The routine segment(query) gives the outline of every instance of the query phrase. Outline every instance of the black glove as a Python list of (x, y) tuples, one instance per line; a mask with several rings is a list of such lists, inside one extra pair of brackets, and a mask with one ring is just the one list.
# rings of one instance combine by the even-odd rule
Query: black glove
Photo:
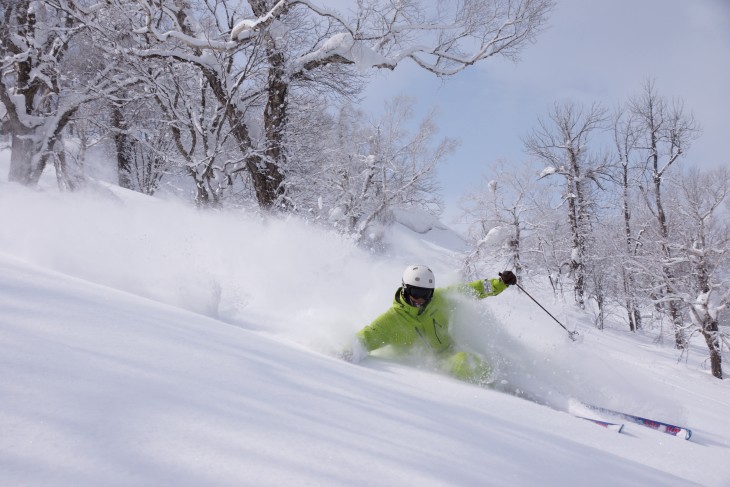
[(518, 282), (514, 273), (508, 270), (505, 271), (499, 273), (499, 276), (502, 281), (503, 282), (509, 286), (514, 285)]

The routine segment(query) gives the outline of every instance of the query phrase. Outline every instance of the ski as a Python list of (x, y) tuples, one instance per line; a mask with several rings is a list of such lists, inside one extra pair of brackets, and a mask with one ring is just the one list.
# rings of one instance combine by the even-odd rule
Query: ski
[(649, 428), (668, 434), (679, 437), (684, 437), (684, 439), (689, 440), (692, 435), (692, 431), (688, 428), (667, 423), (610, 409), (587, 404), (583, 404), (588, 408), (597, 412), (618, 417)]
[(615, 423), (603, 421), (586, 417), (580, 416), (574, 416), (577, 418), (592, 422), (593, 423), (610, 430), (615, 431), (620, 434), (623, 429), (624, 425), (619, 423)]

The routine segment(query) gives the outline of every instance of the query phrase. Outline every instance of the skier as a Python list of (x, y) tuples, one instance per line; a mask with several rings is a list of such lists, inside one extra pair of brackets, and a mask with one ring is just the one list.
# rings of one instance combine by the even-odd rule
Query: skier
[(450, 293), (459, 292), (473, 295), (480, 299), (498, 294), (517, 282), (515, 275), (509, 270), (499, 273), (499, 279), (486, 279), (444, 288), (436, 288), (434, 274), (426, 265), (411, 265), (403, 272), (402, 285), (396, 292), (392, 306), (369, 325), (358, 332), (353, 347), (344, 354), (344, 358), (356, 363), (370, 352), (389, 345), (398, 350), (405, 351), (421, 346), (435, 353), (443, 367), (452, 375), (462, 380), (477, 383), (489, 382), (491, 367), (476, 355), (468, 352), (455, 350), (453, 340), (449, 334), (449, 318), (456, 304), (449, 296)]

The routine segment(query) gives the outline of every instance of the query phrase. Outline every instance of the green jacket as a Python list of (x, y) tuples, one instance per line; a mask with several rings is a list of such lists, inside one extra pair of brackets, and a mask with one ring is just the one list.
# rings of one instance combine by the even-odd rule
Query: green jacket
[(369, 325), (359, 331), (357, 335), (366, 349), (370, 351), (389, 345), (401, 349), (408, 349), (418, 344), (424, 344), (436, 353), (447, 351), (453, 346), (453, 340), (449, 333), (449, 319), (455, 305), (448, 295), (454, 292), (470, 293), (479, 299), (499, 294), (508, 287), (499, 279), (486, 279), (465, 284), (435, 289), (433, 297), (425, 307), (419, 308), (408, 304), (402, 295), (402, 287), (397, 290), (392, 306)]

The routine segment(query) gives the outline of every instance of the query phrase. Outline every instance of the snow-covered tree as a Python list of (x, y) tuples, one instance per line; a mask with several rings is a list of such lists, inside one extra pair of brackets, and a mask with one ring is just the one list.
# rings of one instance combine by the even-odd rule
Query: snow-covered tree
[(414, 122), (414, 100), (404, 97), (399, 97), (386, 105), (382, 118), (376, 119), (346, 103), (335, 117), (317, 109), (317, 104), (311, 104), (308, 117), (292, 116), (291, 125), (298, 134), (287, 145), (292, 151), (291, 161), (296, 162), (289, 174), (293, 189), (290, 196), (298, 209), (312, 212), (358, 238), (364, 236), (373, 225), (387, 223), (393, 208), (417, 208), (433, 214), (440, 214), (441, 204), (435, 179), (435, 169), (456, 148), (456, 141), (449, 138), (439, 138), (434, 113), (430, 113), (415, 126)]
[[(193, 67), (163, 59), (154, 61), (155, 67), (144, 74), (145, 90), (155, 106), (148, 109), (159, 113), (154, 125), (162, 124), (168, 127), (168, 134), (160, 132), (157, 138), (163, 143), (170, 139), (177, 150), (176, 163), (170, 165), (184, 167), (185, 173), (192, 178), (195, 188), (195, 202), (202, 206), (219, 206), (227, 192), (233, 191), (234, 179), (246, 172), (244, 158), (234, 133), (236, 128), (230, 124), (225, 105), (221, 105), (216, 98), (215, 89), (206, 77), (202, 76)], [(140, 134), (145, 135), (150, 129), (146, 128), (149, 122), (138, 124), (143, 130)], [(244, 176), (244, 185), (250, 180)]]
[(637, 149), (639, 134), (636, 115), (629, 114), (624, 108), (618, 108), (614, 116), (614, 140), (616, 155), (612, 177), (613, 181), (617, 184), (620, 190), (620, 210), (621, 214), (624, 245), (620, 246), (617, 257), (624, 263), (620, 268), (623, 299), (619, 298), (623, 302), (627, 312), (630, 331), (636, 331), (641, 328), (642, 315), (638, 304), (635, 266), (630, 265), (642, 245), (641, 237), (644, 233), (636, 229), (637, 223), (632, 220), (633, 208), (637, 205), (636, 196), (641, 168), (641, 162), (636, 160), (635, 153)]
[[(532, 236), (529, 232), (534, 230), (540, 225), (536, 220), (536, 211), (538, 204), (536, 200), (538, 170), (534, 165), (528, 162), (521, 164), (512, 164), (501, 160), (483, 181), (481, 186), (475, 188), (464, 197), (461, 204), (463, 210), (462, 221), (468, 225), (469, 238), (475, 250), (467, 257), (466, 267), (470, 270), (473, 261), (487, 259), (492, 261), (501, 268), (512, 268), (520, 280), (526, 268), (531, 267), (531, 262), (526, 254), (525, 241)], [(528, 252), (535, 254), (537, 239), (532, 238)]]
[(673, 279), (666, 278), (666, 284), (672, 295), (683, 302), (687, 309), (692, 325), (692, 331), (702, 335), (708, 347), (711, 372), (717, 378), (722, 378), (722, 339), (727, 344), (728, 337), (723, 335), (719, 327), (721, 315), (730, 304), (730, 284), (727, 279), (730, 268), (730, 227), (726, 218), (721, 215), (722, 204), (727, 202), (730, 189), (730, 171), (725, 167), (703, 173), (696, 169), (690, 170), (675, 183), (682, 196), (678, 210), (682, 225), (678, 232), (679, 240), (675, 239), (671, 246), (673, 257), (671, 267), (686, 265), (689, 278)]
[(546, 166), (540, 177), (552, 177), (561, 176), (565, 183), (563, 197), (567, 207), (567, 214), (572, 241), (569, 265), (571, 274), (574, 280), (574, 292), (576, 303), (581, 307), (585, 306), (586, 274), (588, 251), (593, 215), (593, 186), (600, 186), (600, 182), (607, 170), (606, 160), (591, 150), (590, 141), (597, 131), (603, 130), (607, 119), (605, 109), (595, 104), (588, 109), (572, 102), (556, 103), (549, 115), (549, 120), (539, 119), (539, 126), (525, 140), (525, 148)]
[(285, 203), (287, 155), (284, 144), (293, 94), (309, 91), (355, 94), (362, 74), (372, 69), (392, 69), (408, 59), (430, 73), (444, 77), (453, 75), (475, 63), (496, 55), (515, 57), (542, 27), (553, 4), (553, 0), (479, 0), (439, 2), (438, 6), (424, 0), (387, 1), (365, 0), (358, 2), (345, 14), (340, 11), (345, 8), (330, 2), (307, 0), (256, 0), (229, 2), (215, 0), (109, 1), (90, 10), (82, 0), (69, 0), (62, 3), (85, 26), (94, 24), (98, 9), (107, 9), (115, 29), (99, 28), (113, 38), (120, 29), (128, 38), (109, 48), (141, 60), (158, 58), (196, 68), (209, 86), (214, 99), (221, 109), (240, 152), (241, 164), (227, 167), (230, 172), (247, 171), (257, 200), (263, 208)]
[(630, 100), (628, 105), (632, 120), (632, 145), (627, 150), (632, 149), (638, 161), (642, 161), (641, 189), (647, 206), (654, 216), (658, 241), (664, 261), (661, 274), (655, 277), (661, 283), (654, 300), (665, 308), (675, 328), (675, 343), (678, 348), (685, 348), (686, 341), (680, 303), (673, 299), (665, 299), (670, 293), (670, 284), (675, 278), (671, 264), (673, 258), (670, 244), (673, 239), (670, 230), (670, 223), (665, 202), (665, 194), (663, 184), (669, 171), (687, 150), (694, 139), (698, 136), (699, 128), (692, 115), (685, 112), (682, 102), (678, 100), (671, 102), (657, 93), (654, 82), (648, 79), (644, 85), (642, 93)]
[(100, 70), (91, 64), (89, 56), (88, 29), (72, 13), (51, 0), (10, 0), (3, 3), (0, 10), (3, 20), (0, 29), (0, 102), (3, 108), (2, 131), (11, 135), (12, 142), (9, 180), (29, 185), (36, 184), (48, 162), (54, 162), (61, 187), (73, 189), (81, 182), (82, 175), (68, 166), (62, 140), (64, 130), (72, 118), (83, 104), (102, 97), (122, 86), (136, 81), (122, 74), (114, 62), (107, 62)]
[[(199, 201), (243, 174), (259, 205), (266, 208), (290, 204), (286, 198), (288, 164), (286, 144), (292, 133), (287, 127), (291, 110), (300, 106), (295, 99), (312, 95), (328, 97), (356, 95), (367, 72), (376, 69), (393, 69), (402, 62), (413, 62), (430, 73), (444, 78), (497, 54), (514, 59), (543, 26), (555, 0), (457, 0), (434, 3), (423, 0), (364, 0), (346, 6), (327, 0), (254, 0), (226, 2), (218, 0), (113, 0), (97, 3), (81, 0), (11, 0), (3, 3), (0, 98), (4, 131), (13, 137), (12, 179), (33, 185), (49, 157), (54, 157), (62, 174), (64, 153), (59, 141), (66, 125), (84, 103), (105, 97), (117, 110), (110, 120), (119, 123), (110, 133), (121, 148), (136, 133), (121, 109), (125, 103), (125, 91), (135, 84), (134, 94), (146, 98), (162, 93), (161, 86), (175, 92), (176, 99), (159, 96), (160, 108), (174, 130), (185, 130), (175, 125), (204, 101), (217, 105), (206, 119), (213, 125), (198, 129), (198, 149), (202, 132), (217, 139), (213, 145), (219, 148), (233, 144), (238, 153), (224, 155), (212, 148), (216, 161), (208, 150), (191, 153), (190, 130), (175, 139), (178, 150), (192, 158), (186, 164), (199, 189)], [(187, 88), (193, 70), (205, 94)], [(82, 60), (69, 70), (65, 64), (71, 54)], [(124, 174), (129, 165), (122, 154), (119, 164)]]

